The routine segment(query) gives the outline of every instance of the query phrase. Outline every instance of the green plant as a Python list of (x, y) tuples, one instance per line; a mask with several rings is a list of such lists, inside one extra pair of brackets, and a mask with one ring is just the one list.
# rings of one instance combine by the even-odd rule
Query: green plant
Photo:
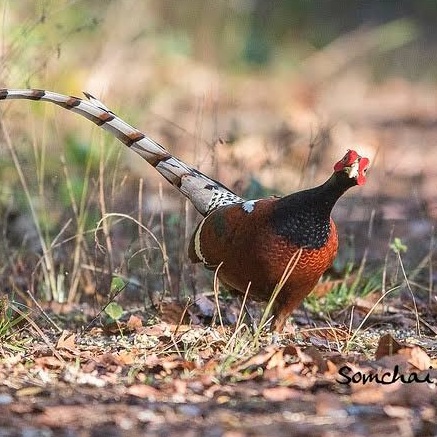
[[(315, 294), (310, 294), (304, 301), (305, 307), (312, 312), (320, 314), (326, 314), (346, 307), (353, 303), (357, 297), (364, 297), (381, 288), (381, 273), (376, 271), (365, 275), (357, 275), (351, 282), (351, 271), (345, 273), (343, 279), (333, 286), (332, 290), (321, 298)], [(326, 278), (328, 284), (330, 279)]]
[(105, 308), (104, 311), (110, 318), (113, 321), (118, 322), (121, 317), (123, 314), (123, 309), (118, 303), (114, 302), (110, 302)]
[(9, 349), (18, 351), (22, 350), (22, 342), (16, 338), (16, 335), (20, 329), (17, 329), (22, 322), (26, 318), (26, 314), (16, 309), (14, 303), (9, 299), (7, 295), (0, 296), (0, 343), (3, 345), (7, 345)]

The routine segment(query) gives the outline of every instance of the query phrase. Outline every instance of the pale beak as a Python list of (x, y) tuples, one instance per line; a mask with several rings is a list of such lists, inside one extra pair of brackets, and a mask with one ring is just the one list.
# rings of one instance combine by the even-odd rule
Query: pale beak
[(350, 178), (358, 178), (359, 172), (359, 161), (357, 160), (351, 164), (350, 167), (346, 167), (345, 170), (349, 177)]

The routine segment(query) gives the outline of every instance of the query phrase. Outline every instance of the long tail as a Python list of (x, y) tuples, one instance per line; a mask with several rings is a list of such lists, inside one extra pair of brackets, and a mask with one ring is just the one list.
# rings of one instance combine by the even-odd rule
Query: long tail
[(166, 179), (190, 200), (198, 211), (205, 216), (215, 209), (222, 206), (235, 203), (243, 202), (245, 201), (223, 185), (173, 156), (162, 146), (122, 120), (103, 104), (88, 93), (84, 93), (88, 100), (43, 90), (31, 89), (0, 89), (0, 100), (9, 99), (22, 99), (38, 101), (47, 101), (79, 114), (91, 121), (103, 129), (109, 131), (124, 144), (137, 153), (150, 164)]

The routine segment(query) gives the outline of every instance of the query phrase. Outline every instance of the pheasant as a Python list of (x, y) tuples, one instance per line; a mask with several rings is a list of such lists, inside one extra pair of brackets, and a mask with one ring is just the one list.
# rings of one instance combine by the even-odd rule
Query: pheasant
[(178, 159), (159, 144), (122, 120), (101, 102), (86, 92), (87, 100), (43, 90), (27, 89), (20, 90), (4, 89), (0, 91), (0, 99), (21, 99), (47, 101), (79, 114), (111, 133), (150, 164), (166, 179), (191, 201), (203, 218), (195, 229), (188, 248), (189, 259), (194, 263), (203, 263), (206, 268), (217, 270), (218, 277), (229, 288), (248, 295), (251, 299), (269, 302), (274, 292), (272, 331), (282, 332), (287, 318), (313, 289), (322, 275), (332, 264), (338, 250), (338, 238), (335, 224), (331, 217), (331, 212), (338, 199), (351, 187), (365, 184), (369, 160), (353, 150), (348, 150), (344, 157), (334, 165), (334, 172), (327, 181), (320, 186), (291, 194), (284, 197), (247, 200), (240, 197), (225, 186)]

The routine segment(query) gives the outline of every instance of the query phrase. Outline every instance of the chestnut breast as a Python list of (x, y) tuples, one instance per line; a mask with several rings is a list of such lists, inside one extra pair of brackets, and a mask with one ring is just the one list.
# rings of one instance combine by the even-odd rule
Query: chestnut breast
[[(265, 301), (269, 299), (276, 285), (279, 281), (291, 257), (301, 248), (286, 236), (277, 234), (271, 220), (272, 212), (278, 199), (269, 198), (226, 206), (214, 211), (202, 220), (194, 233), (189, 246), (189, 257), (194, 262), (203, 262), (210, 270), (219, 267), (219, 278), (227, 285), (244, 293), (250, 281), (251, 283), (249, 294), (252, 298)], [(322, 247), (315, 249), (303, 247), (297, 264), (286, 284), (288, 291), (295, 289), (298, 294), (306, 294), (310, 292), (326, 269), (331, 265), (336, 255), (338, 244), (337, 234), (334, 222), (328, 217), (329, 233), (326, 243)]]

